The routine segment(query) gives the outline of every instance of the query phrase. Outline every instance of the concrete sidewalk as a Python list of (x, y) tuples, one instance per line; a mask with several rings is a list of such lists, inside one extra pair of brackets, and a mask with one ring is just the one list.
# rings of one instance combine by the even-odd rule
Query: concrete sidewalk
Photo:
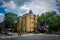
[[(20, 36), (16, 33), (12, 36), (3, 35), (3, 37), (1, 34), (0, 38), (11, 38), (18, 37)], [(33, 34), (29, 33), (31, 34), (25, 34), (21, 35), (21, 37), (28, 36), (40, 35), (45, 35), (43, 34)]]
[(20, 36), (29, 36), (40, 35), (47, 35), (42, 33), (38, 34), (35, 34), (32, 33), (28, 34), (24, 34)]
[(60, 35), (54, 34), (47, 34), (43, 33), (35, 34), (29, 33), (31, 34), (24, 34), (20, 36), (30, 36), (39, 35), (43, 36), (42, 35), (46, 36), (44, 35), (49, 36), (60, 36)]
[[(25, 34), (21, 35), (21, 37), (28, 36), (39, 36), (37, 35), (42, 36), (60, 36), (60, 35), (50, 34), (44, 34), (42, 33), (38, 34), (28, 33), (30, 34)], [(14, 33), (14, 35), (12, 36), (8, 36), (4, 35), (2, 36), (1, 34), (0, 38), (8, 38), (19, 37), (18, 34), (19, 33)]]

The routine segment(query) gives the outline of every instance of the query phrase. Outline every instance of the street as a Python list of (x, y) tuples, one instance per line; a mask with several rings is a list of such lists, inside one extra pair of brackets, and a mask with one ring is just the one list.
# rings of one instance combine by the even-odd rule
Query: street
[(19, 36), (10, 36), (0, 37), (0, 40), (60, 40), (60, 35), (56, 35), (44, 34), (31, 34), (29, 35), (22, 35), (21, 37)]

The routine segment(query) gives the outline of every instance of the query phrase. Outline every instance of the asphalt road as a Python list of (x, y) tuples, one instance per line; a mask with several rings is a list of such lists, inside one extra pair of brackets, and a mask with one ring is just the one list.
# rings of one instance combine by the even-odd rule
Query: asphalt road
[(0, 36), (0, 40), (60, 40), (60, 36), (58, 35), (48, 35), (44, 34), (46, 35), (35, 35), (23, 36), (19, 37), (21, 36), (15, 37), (9, 37), (1, 38)]

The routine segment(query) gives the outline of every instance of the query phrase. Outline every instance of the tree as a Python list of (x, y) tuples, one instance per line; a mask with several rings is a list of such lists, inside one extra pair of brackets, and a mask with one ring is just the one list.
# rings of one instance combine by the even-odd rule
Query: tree
[(49, 26), (48, 29), (50, 31), (58, 31), (60, 28), (60, 16), (54, 11), (50, 11), (52, 12), (46, 12), (42, 14), (42, 15), (38, 17), (38, 21), (40, 25), (44, 25), (46, 26), (44, 27)]
[(4, 27), (4, 23), (2, 23), (4, 22), (0, 23), (0, 32)]
[(14, 22), (18, 21), (17, 20), (17, 15), (13, 13), (12, 13), (8, 12), (10, 13), (5, 13), (5, 18), (4, 22), (5, 24), (5, 28), (16, 28), (16, 24)]

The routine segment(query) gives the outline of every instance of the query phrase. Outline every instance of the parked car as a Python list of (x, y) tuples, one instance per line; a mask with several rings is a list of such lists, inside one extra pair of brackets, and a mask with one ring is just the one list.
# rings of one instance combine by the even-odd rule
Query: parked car
[(0, 33), (0, 34), (7, 35), (13, 35), (13, 33), (7, 30), (2, 30)]
[(0, 31), (0, 35), (1, 34), (5, 35), (7, 33), (3, 31)]
[(7, 31), (5, 35), (13, 35), (13, 33), (9, 31)]

